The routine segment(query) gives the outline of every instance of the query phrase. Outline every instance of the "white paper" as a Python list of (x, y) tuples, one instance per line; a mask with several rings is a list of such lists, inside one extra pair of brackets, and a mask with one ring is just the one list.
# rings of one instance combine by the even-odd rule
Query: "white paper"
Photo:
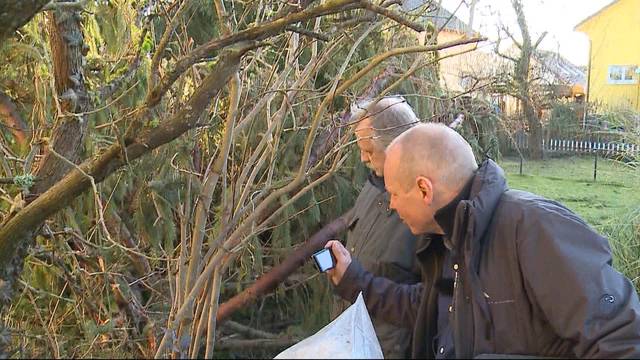
[(360, 293), (355, 303), (343, 312), (340, 316), (313, 335), (303, 340), (278, 354), (274, 359), (351, 359), (356, 358), (383, 359), (383, 355), (361, 293)]

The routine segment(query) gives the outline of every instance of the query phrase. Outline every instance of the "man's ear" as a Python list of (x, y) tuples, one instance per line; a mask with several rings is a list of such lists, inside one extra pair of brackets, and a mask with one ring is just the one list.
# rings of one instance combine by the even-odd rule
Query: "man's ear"
[(426, 204), (430, 204), (433, 200), (433, 184), (429, 178), (422, 176), (418, 176), (416, 179), (416, 183), (419, 191), (423, 200)]

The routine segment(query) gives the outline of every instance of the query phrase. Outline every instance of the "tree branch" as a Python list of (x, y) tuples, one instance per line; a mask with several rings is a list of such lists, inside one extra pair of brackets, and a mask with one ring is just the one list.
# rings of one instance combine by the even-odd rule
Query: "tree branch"
[(16, 30), (30, 21), (50, 0), (22, 0), (18, 1), (0, 1), (0, 44), (4, 41), (6, 37), (12, 35)]
[(262, 40), (279, 33), (289, 25), (302, 21), (326, 15), (337, 13), (348, 9), (357, 8), (359, 5), (348, 7), (359, 1), (357, 0), (329, 0), (313, 8), (294, 13), (281, 18), (240, 31), (228, 36), (208, 42), (196, 48), (192, 52), (178, 60), (172, 70), (167, 73), (160, 81), (149, 93), (145, 102), (149, 108), (156, 105), (176, 80), (180, 77), (182, 73), (192, 65), (208, 56), (212, 56), (213, 52), (241, 41), (250, 40)]
[(268, 273), (264, 274), (251, 286), (224, 303), (220, 305), (217, 315), (218, 323), (222, 323), (234, 312), (260, 297), (272, 291), (284, 280), (306, 262), (313, 253), (323, 248), (327, 241), (333, 238), (346, 229), (350, 220), (353, 215), (353, 210), (351, 210), (326, 225), (312, 236), (304, 243), (298, 247), (281, 263), (271, 269)]
[(165, 49), (177, 25), (178, 20), (182, 17), (183, 13), (191, 6), (191, 0), (186, 0), (181, 3), (179, 8), (166, 26), (165, 30), (156, 49), (152, 58), (149, 73), (149, 90), (151, 90), (157, 81), (159, 64)]
[(288, 31), (295, 32), (305, 36), (317, 39), (325, 42), (329, 41), (329, 37), (323, 34), (322, 34), (302, 28), (290, 25), (285, 28)]
[(533, 49), (536, 50), (542, 41), (548, 33), (546, 30), (545, 32), (543, 32), (533, 46)]
[[(138, 50), (138, 51), (133, 60), (129, 63), (127, 71), (122, 75), (103, 86), (97, 91), (98, 96), (101, 100), (105, 100), (110, 98), (123, 86), (129, 83), (134, 78), (141, 63), (142, 52)], [(136, 49), (140, 49), (148, 32), (148, 28), (146, 26), (142, 32), (138, 45)]]
[[(124, 150), (119, 143), (113, 145), (100, 155), (81, 164), (79, 169), (94, 178), (96, 183), (100, 182), (125, 164), (127, 160), (121, 155), (125, 150), (128, 160), (134, 160), (156, 148), (175, 139), (197, 125), (197, 121), (201, 114), (214, 96), (227, 82), (230, 76), (237, 71), (242, 56), (248, 51), (256, 46), (256, 42), (243, 42), (232, 48), (225, 50), (221, 55), (219, 61), (196, 90), (185, 106), (170, 119), (164, 122), (157, 127), (147, 130), (131, 141)], [(90, 180), (78, 170), (74, 169), (61, 180), (40, 196), (21, 210), (0, 229), (0, 267), (6, 266), (15, 252), (25, 233), (41, 224), (44, 220), (69, 204), (78, 196), (91, 187)]]
[(379, 14), (389, 18), (395, 21), (400, 24), (410, 28), (417, 32), (421, 32), (425, 30), (423, 26), (409, 20), (405, 18), (401, 15), (393, 11), (375, 4), (370, 1), (365, 0), (361, 0), (360, 3), (367, 9), (371, 11)]

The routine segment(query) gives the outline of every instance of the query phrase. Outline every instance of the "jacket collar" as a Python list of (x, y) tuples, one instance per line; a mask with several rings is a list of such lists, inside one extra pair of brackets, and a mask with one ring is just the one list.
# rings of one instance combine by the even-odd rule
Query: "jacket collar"
[(472, 184), (470, 200), (469, 199), (470, 219), (473, 221), (475, 237), (482, 236), (488, 227), (501, 197), (508, 189), (503, 170), (494, 161), (489, 159), (483, 162), (477, 171)]
[[(464, 188), (469, 190), (467, 200), (463, 200), (466, 189), (453, 201), (442, 209), (443, 210), (451, 205), (456, 211), (450, 215), (453, 221), (451, 235), (447, 237), (456, 243), (447, 244), (447, 247), (460, 245), (459, 242), (463, 240), (467, 236), (455, 236), (456, 228), (464, 225), (461, 222), (468, 213), (468, 218), (471, 223), (467, 223), (466, 229), (461, 229), (466, 232), (472, 225), (473, 229), (473, 237), (472, 241), (477, 241), (485, 232), (492, 218), (495, 209), (503, 193), (508, 190), (503, 170), (492, 160), (485, 160), (480, 166), (469, 184)], [(419, 254), (429, 248), (433, 240), (443, 239), (441, 235), (431, 234), (426, 234), (419, 237), (415, 252)], [(440, 209), (436, 214), (437, 218), (442, 216), (437, 215), (441, 212)], [(440, 225), (444, 228), (448, 225)]]
[(457, 196), (451, 201), (446, 205), (437, 211), (434, 216), (435, 220), (444, 232), (445, 237), (450, 238), (453, 234), (454, 225), (455, 221), (455, 217), (458, 205), (461, 201), (469, 199), (470, 191), (471, 186), (473, 181), (471, 179), (463, 188)]
[(384, 178), (376, 175), (375, 172), (371, 171), (368, 177), (368, 181), (377, 188), (383, 192), (386, 192)]

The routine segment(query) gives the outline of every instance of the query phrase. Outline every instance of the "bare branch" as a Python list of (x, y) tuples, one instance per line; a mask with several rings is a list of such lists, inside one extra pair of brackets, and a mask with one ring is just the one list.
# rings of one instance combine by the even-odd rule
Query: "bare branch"
[[(328, 240), (336, 236), (341, 232), (345, 230), (352, 216), (352, 211), (349, 211), (328, 224), (308, 239), (305, 243), (301, 245), (280, 264), (276, 266), (267, 273), (263, 275), (251, 286), (224, 303), (220, 305), (217, 316), (219, 324), (224, 322), (232, 313), (265, 294), (270, 292), (277, 287), (277, 285), (283, 281), (298, 268), (305, 263), (310, 256), (316, 251), (322, 248)], [(227, 325), (231, 325), (230, 321)]]
[[(134, 78), (141, 63), (142, 54), (139, 50), (138, 52), (131, 62), (130, 62), (127, 71), (119, 77), (113, 80), (109, 83), (101, 87), (97, 92), (99, 99), (105, 100), (109, 98), (119, 90), (123, 86), (129, 83)], [(143, 42), (148, 32), (148, 28), (146, 26), (143, 30), (136, 49), (140, 49)]]
[(425, 30), (423, 26), (404, 18), (403, 16), (393, 11), (375, 4), (370, 1), (364, 0), (359, 1), (366, 9), (384, 16), (395, 21), (400, 24), (410, 28), (417, 32), (421, 32)]
[(167, 25), (159, 43), (157, 46), (151, 61), (151, 64), (149, 72), (149, 90), (150, 92), (157, 80), (159, 63), (164, 53), (164, 51), (178, 23), (182, 16), (189, 8), (191, 4), (191, 0), (184, 0), (181, 4), (175, 14)]
[(302, 21), (322, 16), (340, 12), (358, 7), (357, 0), (330, 0), (313, 8), (294, 13), (278, 19), (243, 30), (222, 38), (211, 41), (196, 48), (190, 53), (177, 61), (173, 69), (165, 76), (161, 80), (149, 93), (145, 102), (148, 107), (153, 107), (159, 102), (161, 98), (188, 67), (208, 56), (211, 56), (215, 51), (241, 41), (250, 40), (262, 40), (271, 36), (278, 34), (289, 25)]
[(535, 43), (534, 42), (533, 49), (536, 50), (540, 44), (546, 36), (549, 33), (546, 31), (544, 32), (543, 32)]
[(288, 26), (285, 28), (288, 32), (289, 31), (295, 32), (305, 36), (317, 39), (325, 42), (329, 41), (329, 37), (325, 35), (312, 31), (303, 28), (292, 26)]
[(522, 50), (522, 45), (515, 37), (507, 28), (503, 26), (502, 29), (503, 32), (507, 34), (507, 35), (512, 41), (517, 48), (518, 46), (518, 49)]
[(18, 1), (0, 1), (0, 43), (4, 42), (5, 38), (11, 36), (16, 30), (30, 21), (50, 0), (22, 0)]
[[(129, 143), (126, 152), (129, 160), (134, 160), (154, 149), (173, 140), (195, 126), (200, 115), (213, 97), (237, 70), (242, 55), (257, 45), (253, 42), (246, 42), (227, 50), (220, 56), (220, 60), (215, 67), (195, 92), (182, 110), (177, 113), (169, 120), (157, 127), (146, 131)], [(47, 218), (69, 204), (75, 198), (91, 187), (91, 181), (79, 171), (74, 169), (61, 180), (21, 210), (0, 229), (0, 266), (5, 266), (9, 263), (25, 232), (35, 228)], [(125, 164), (125, 158), (121, 156), (123, 150), (119, 143), (113, 145), (99, 156), (86, 161), (79, 166), (84, 172), (94, 178), (96, 183), (103, 181), (106, 177)]]

